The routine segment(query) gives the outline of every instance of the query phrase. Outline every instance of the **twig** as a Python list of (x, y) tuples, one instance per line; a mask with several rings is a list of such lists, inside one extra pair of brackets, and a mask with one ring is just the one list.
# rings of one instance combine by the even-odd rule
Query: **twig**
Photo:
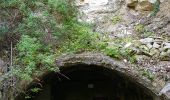
[(58, 73), (58, 74), (64, 77), (69, 80), (70, 80), (70, 78), (63, 74), (59, 72)]
[(10, 61), (10, 66), (12, 69), (13, 61), (12, 63), (13, 56), (13, 52), (12, 47), (13, 49), (12, 41), (11, 43), (11, 53), (10, 58), (11, 56)]

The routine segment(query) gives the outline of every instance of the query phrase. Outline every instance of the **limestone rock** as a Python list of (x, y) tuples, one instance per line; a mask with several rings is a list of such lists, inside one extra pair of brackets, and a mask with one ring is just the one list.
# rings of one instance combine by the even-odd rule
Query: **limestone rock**
[(142, 39), (139, 41), (143, 44), (145, 44), (153, 42), (155, 40), (152, 38), (144, 38), (146, 39)]
[(144, 0), (126, 0), (126, 3), (128, 7), (138, 11), (152, 11), (153, 9), (153, 4), (152, 3), (156, 1)]
[(90, 23), (94, 23), (100, 21), (107, 16), (111, 15), (112, 14), (120, 8), (122, 4), (121, 0), (76, 0), (76, 5), (78, 8), (80, 12), (80, 15), (78, 16), (79, 21), (84, 21)]
[(142, 11), (152, 11), (153, 10), (153, 6), (152, 3), (151, 3), (147, 0), (139, 0), (139, 1), (138, 5), (137, 5), (135, 10)]
[(153, 48), (150, 50), (150, 54), (158, 57), (160, 53), (158, 49)]
[(147, 43), (146, 45), (150, 50), (153, 46), (150, 44), (152, 43)]
[(156, 49), (160, 48), (160, 45), (158, 43), (154, 42), (153, 47), (154, 48), (158, 48)]
[(160, 55), (160, 59), (163, 60), (169, 61), (170, 59), (170, 54), (167, 53), (169, 52), (161, 52)]
[(166, 35), (170, 36), (170, 22), (169, 24), (170, 20), (170, 12), (169, 14), (170, 10), (170, 0), (164, 0), (162, 1), (160, 0), (161, 3), (160, 4), (159, 10), (160, 10), (156, 15), (155, 17), (151, 18), (149, 18), (146, 20), (145, 21), (143, 20), (142, 24), (144, 24), (148, 30), (149, 30), (155, 33), (156, 34), (162, 35)]
[(128, 7), (135, 7), (137, 5), (138, 1), (139, 0), (126, 0), (126, 3)]
[(149, 2), (153, 4), (156, 3), (157, 0), (148, 0)]
[(170, 43), (164, 43), (165, 47), (164, 45), (164, 49), (170, 49)]
[(169, 98), (170, 98), (170, 83), (168, 83), (160, 92), (160, 94), (163, 94)]
[(141, 63), (139, 62), (143, 61), (151, 59), (147, 56), (145, 55), (136, 55), (135, 57), (137, 61), (137, 63)]
[(144, 51), (148, 51), (149, 53), (149, 48), (145, 45), (141, 45), (140, 48), (141, 49)]

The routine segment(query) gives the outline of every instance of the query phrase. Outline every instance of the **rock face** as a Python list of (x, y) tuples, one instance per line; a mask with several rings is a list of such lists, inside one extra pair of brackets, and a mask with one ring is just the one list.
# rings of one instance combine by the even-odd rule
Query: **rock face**
[[(136, 83), (145, 89), (146, 89), (147, 92), (154, 97), (153, 100), (169, 100), (167, 96), (165, 94), (165, 99), (162, 98), (162, 97), (165, 93), (169, 93), (169, 85), (164, 87), (164, 90), (163, 88), (161, 93), (160, 90), (157, 85), (154, 86), (147, 78), (143, 77), (139, 74), (137, 70), (133, 69), (132, 66), (126, 63), (126, 64), (123, 62), (117, 61), (111, 58), (100, 53), (88, 52), (84, 53), (78, 54), (65, 55), (61, 56), (56, 59), (56, 64), (60, 69), (61, 70), (66, 70), (68, 67), (68, 69), (72, 66), (74, 66), (81, 65), (81, 64), (89, 66), (92, 65), (98, 66), (109, 69), (111, 71), (116, 72), (120, 74), (122, 74), (120, 75), (129, 79), (133, 82)], [(46, 73), (45, 73), (39, 78), (40, 80), (47, 75), (51, 73), (48, 72)], [(29, 86), (29, 83), (24, 84)], [(33, 81), (34, 83), (37, 81)], [(159, 88), (161, 88), (160, 86)], [(18, 100), (17, 98), (16, 100)]]
[(156, 35), (166, 35), (170, 36), (170, 1), (168, 0), (163, 0), (162, 2), (161, 0), (160, 9), (160, 10), (155, 17), (149, 18), (146, 20), (141, 21), (143, 25), (144, 24), (146, 27), (146, 28), (156, 33), (158, 34)]
[[(117, 61), (111, 58), (100, 53), (88, 52), (85, 53), (77, 54), (67, 55), (61, 56), (56, 59), (56, 65), (60, 68), (61, 72), (63, 70), (69, 69), (72, 67), (70, 66), (77, 66), (81, 65), (92, 66), (98, 66), (100, 69), (101, 67), (105, 69), (105, 68), (109, 70), (114, 73), (115, 72), (121, 75), (122, 77), (127, 78), (127, 80), (131, 81), (131, 82), (136, 84), (143, 88), (146, 92), (147, 93), (151, 96), (158, 99), (152, 99), (155, 100), (161, 100), (161, 97), (157, 94), (159, 94), (159, 89), (157, 87), (153, 86), (151, 82), (146, 78), (141, 76), (136, 69), (131, 69), (130, 65), (124, 63), (119, 61)], [(42, 75), (41, 78), (38, 79), (40, 79), (44, 77), (44, 75)], [(48, 75), (47, 72), (45, 75)], [(74, 67), (73, 67), (73, 68), (77, 69)], [(71, 70), (75, 70), (73, 69), (71, 69)]]
[(117, 11), (120, 7), (122, 4), (122, 0), (76, 0), (76, 5), (78, 6), (81, 13), (79, 16), (79, 19), (82, 21), (84, 21), (92, 23), (102, 20), (102, 19), (110, 14), (112, 14), (112, 13)]
[(149, 38), (140, 39), (141, 45), (139, 47), (141, 51), (144, 51), (149, 55), (153, 57), (156, 57), (157, 59), (160, 58), (162, 60), (168, 60), (169, 62), (170, 58), (170, 41), (166, 41), (162, 38), (160, 37), (159, 39), (158, 37), (156, 38), (152, 37), (154, 38), (149, 37)]
[(128, 7), (135, 8), (138, 3), (138, 0), (126, 0), (126, 3)]
[(152, 11), (153, 9), (153, 4), (148, 0), (126, 0), (127, 6), (135, 10), (142, 11)]
[(161, 91), (160, 93), (163, 94), (169, 98), (170, 98), (170, 83), (168, 83)]

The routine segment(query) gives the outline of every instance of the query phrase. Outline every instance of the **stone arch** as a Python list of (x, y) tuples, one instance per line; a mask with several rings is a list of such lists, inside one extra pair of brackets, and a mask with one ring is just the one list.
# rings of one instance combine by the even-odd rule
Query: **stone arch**
[[(49, 79), (52, 78), (50, 82), (54, 83), (56, 82), (55, 86), (58, 85), (58, 81), (54, 81), (56, 80), (56, 75), (59, 75), (63, 77), (64, 79), (69, 80), (69, 76), (68, 78), (67, 75), (70, 75), (70, 77), (76, 80), (80, 80), (81, 79), (77, 76), (81, 76), (83, 72), (88, 73), (87, 78), (94, 77), (91, 79), (95, 79), (93, 81), (97, 80), (96, 75), (99, 75), (99, 77), (104, 77), (102, 78), (107, 80), (105, 81), (110, 81), (110, 78), (112, 78), (116, 80), (121, 81), (123, 85), (125, 80), (126, 82), (126, 80), (131, 84), (129, 89), (133, 89), (131, 87), (136, 88), (134, 87), (139, 88), (140, 92), (139, 94), (145, 91), (147, 92), (141, 95), (144, 95), (149, 96), (149, 99), (145, 99), (148, 100), (163, 100), (159, 94), (159, 90), (158, 90), (146, 79), (142, 77), (136, 72), (133, 70), (129, 68), (129, 66), (122, 63), (102, 54), (98, 53), (81, 53), (83, 54), (78, 54), (66, 55), (59, 57), (56, 61), (56, 65), (60, 68), (61, 72), (60, 74), (51, 72), (48, 72), (44, 74), (41, 76), (41, 80), (48, 82), (43, 84), (48, 84)], [(52, 93), (54, 93), (58, 91), (61, 89), (52, 87), (55, 85), (48, 85), (44, 87), (45, 92), (42, 92), (42, 94), (46, 94), (47, 97), (42, 97), (41, 96), (41, 93), (39, 97), (37, 96), (36, 99), (32, 99), (35, 100), (39, 100), (41, 99), (38, 99), (40, 96), (42, 100), (43, 100), (42, 98), (48, 98), (49, 95), (51, 95), (51, 94), (47, 94), (47, 91), (51, 93), (51, 91), (56, 91)], [(16, 100), (26, 100), (22, 98), (24, 96), (19, 95)], [(90, 88), (93, 88), (93, 84), (88, 84), (89, 89)], [(122, 99), (119, 100), (131, 100), (129, 99), (131, 98), (126, 98), (126, 97)], [(56, 97), (54, 95), (58, 95), (56, 94), (52, 95), (54, 99), (55, 100)], [(49, 87), (51, 88), (54, 90), (49, 90)], [(89, 71), (91, 71), (96, 74), (93, 74)], [(33, 84), (32, 83), (29, 87), (31, 86), (32, 88)], [(100, 99), (103, 100), (110, 100), (108, 99)], [(134, 100), (140, 100), (138, 99), (131, 99)], [(141, 100), (145, 100), (143, 97)], [(106, 73), (107, 73), (107, 75), (103, 75)], [(69, 87), (73, 87), (75, 86), (71, 86)], [(49, 99), (49, 100), (53, 100), (53, 99)], [(135, 88), (134, 91), (136, 91)], [(45, 100), (47, 100), (47, 99), (43, 99)], [(103, 74), (98, 74), (101, 73)]]

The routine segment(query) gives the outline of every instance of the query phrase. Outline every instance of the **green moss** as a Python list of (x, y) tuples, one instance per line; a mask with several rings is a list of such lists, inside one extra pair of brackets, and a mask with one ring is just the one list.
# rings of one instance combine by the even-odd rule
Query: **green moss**
[(154, 36), (155, 34), (156, 33), (152, 32), (146, 31), (148, 32), (144, 32), (143, 36), (144, 34), (144, 37)]
[(134, 29), (136, 29), (134, 30), (140, 33), (144, 32), (145, 30), (145, 29), (144, 25), (140, 24), (136, 24), (138, 25), (135, 25)]
[(121, 16), (115, 16), (112, 18), (112, 22), (114, 25), (118, 23), (122, 22), (122, 20), (123, 20)]

